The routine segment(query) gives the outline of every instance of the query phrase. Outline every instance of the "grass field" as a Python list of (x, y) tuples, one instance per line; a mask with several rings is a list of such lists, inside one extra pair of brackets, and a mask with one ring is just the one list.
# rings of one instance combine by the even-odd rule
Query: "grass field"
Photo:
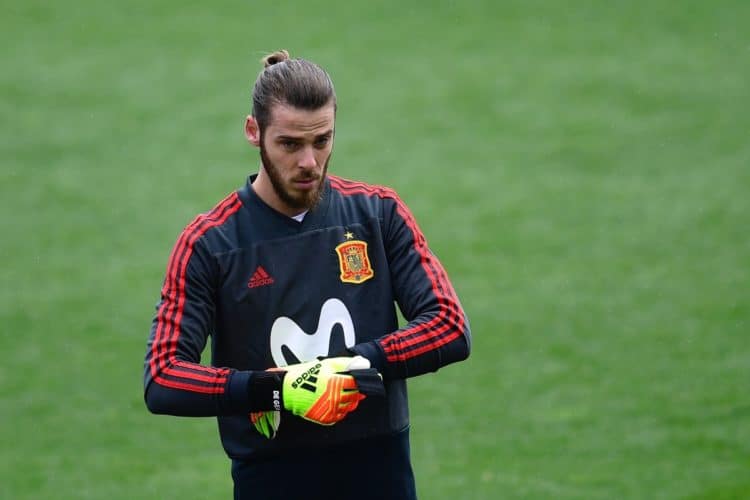
[(4, 358), (0, 368), (0, 497), (10, 499), (230, 498), (231, 480), (214, 421), (148, 415), (142, 400), (142, 358), (169, 250), (183, 225), (240, 185), (257, 164), (257, 153), (245, 144), (241, 127), (262, 54), (283, 47), (328, 67), (338, 88), (339, 108), (336, 151), (330, 168), (339, 175), (395, 187), (414, 211), (431, 244), (448, 269), (472, 321), (475, 348), (469, 361), (411, 381), (413, 456), (421, 499), (557, 498), (562, 499), (750, 499), (750, 2), (636, 1), (621, 4), (589, 1), (282, 2), (257, 6), (241, 1), (3, 2), (1, 21), (0, 224), (0, 328)]

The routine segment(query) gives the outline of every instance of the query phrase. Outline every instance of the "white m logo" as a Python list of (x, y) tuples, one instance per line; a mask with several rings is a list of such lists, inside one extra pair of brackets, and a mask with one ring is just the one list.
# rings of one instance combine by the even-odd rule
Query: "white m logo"
[(312, 334), (308, 334), (303, 330), (290, 318), (283, 316), (276, 319), (271, 328), (270, 346), (273, 359), (277, 367), (286, 366), (292, 360), (286, 360), (281, 347), (285, 346), (300, 362), (310, 361), (319, 356), (329, 356), (329, 347), (333, 328), (336, 324), (340, 325), (344, 333), (344, 341), (347, 348), (355, 344), (355, 332), (350, 313), (342, 301), (332, 298), (324, 303), (321, 309), (317, 330)]

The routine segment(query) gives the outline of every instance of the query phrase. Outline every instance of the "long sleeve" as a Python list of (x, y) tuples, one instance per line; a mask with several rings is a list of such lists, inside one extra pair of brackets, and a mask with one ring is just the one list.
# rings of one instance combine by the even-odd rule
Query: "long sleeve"
[(466, 359), (470, 354), (471, 340), (469, 323), (445, 270), (437, 258), (430, 250), (424, 237), (408, 207), (390, 190), (381, 191), (385, 206), (384, 221), (386, 250), (389, 263), (392, 284), (397, 303), (408, 323), (402, 328), (373, 341), (356, 345), (352, 350), (367, 357), (387, 378), (406, 378), (437, 370), (445, 365)]
[(187, 416), (232, 415), (246, 413), (250, 407), (247, 387), (251, 372), (241, 372), (225, 368), (206, 367), (200, 364), (201, 355), (211, 331), (215, 314), (214, 291), (216, 284), (215, 264), (200, 238), (205, 232), (220, 224), (239, 207), (239, 201), (230, 195), (210, 213), (199, 216), (182, 232), (171, 253), (157, 311), (152, 326), (146, 354), (144, 384), (146, 405), (151, 412)]

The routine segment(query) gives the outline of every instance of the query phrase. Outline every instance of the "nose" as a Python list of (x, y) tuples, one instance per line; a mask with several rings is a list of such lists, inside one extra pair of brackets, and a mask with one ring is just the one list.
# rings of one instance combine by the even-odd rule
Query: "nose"
[(315, 157), (314, 150), (312, 146), (307, 146), (302, 149), (300, 158), (299, 159), (299, 166), (306, 168), (313, 168), (317, 166), (317, 163)]

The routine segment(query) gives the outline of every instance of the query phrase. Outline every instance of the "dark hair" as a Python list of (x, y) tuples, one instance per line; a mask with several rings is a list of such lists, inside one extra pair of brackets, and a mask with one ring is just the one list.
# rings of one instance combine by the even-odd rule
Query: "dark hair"
[(290, 59), (289, 54), (286, 50), (280, 50), (266, 56), (262, 60), (264, 68), (260, 73), (254, 85), (252, 96), (253, 103), (252, 114), (262, 132), (270, 121), (271, 108), (276, 104), (283, 104), (298, 108), (309, 110), (317, 110), (333, 100), (334, 110), (336, 106), (336, 97), (333, 84), (327, 72), (314, 63), (303, 59)]

